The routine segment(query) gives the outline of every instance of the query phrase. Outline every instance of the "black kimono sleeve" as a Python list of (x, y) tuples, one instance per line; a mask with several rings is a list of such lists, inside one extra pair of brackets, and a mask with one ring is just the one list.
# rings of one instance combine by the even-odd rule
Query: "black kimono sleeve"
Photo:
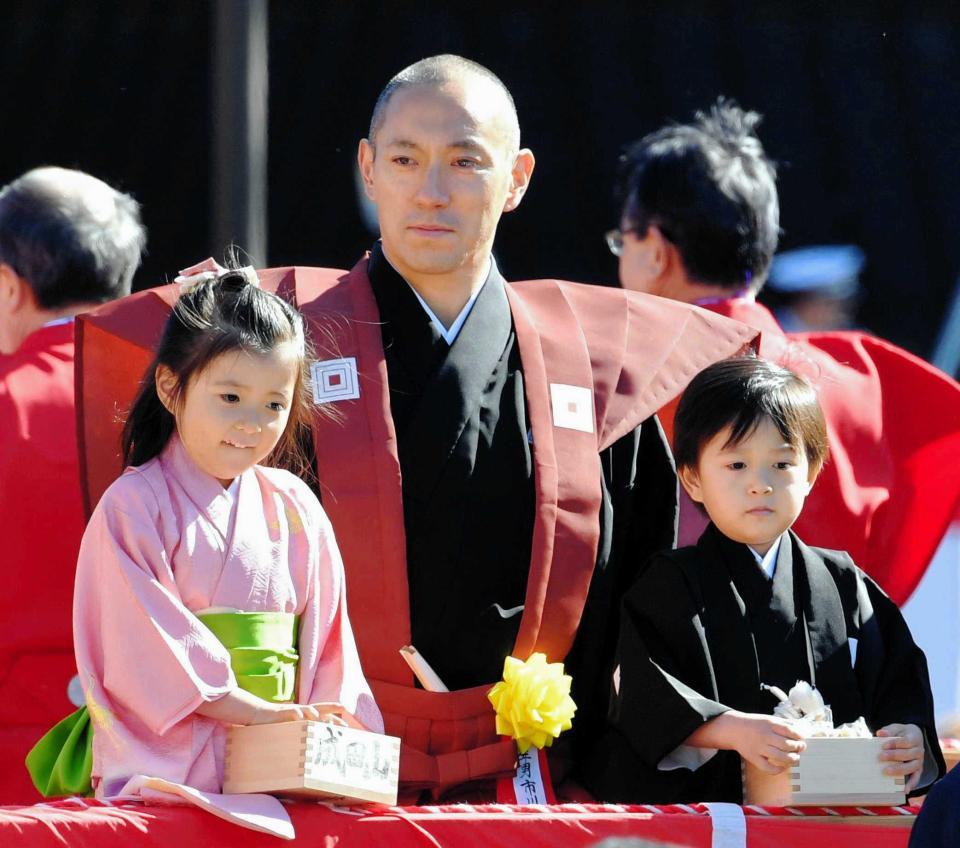
[(696, 600), (677, 561), (673, 557), (657, 556), (624, 598), (620, 632), (619, 691), (613, 702), (612, 719), (644, 764), (653, 768), (705, 721), (727, 710), (715, 700), (715, 690), (707, 645), (702, 633)]
[(675, 535), (677, 502), (676, 493), (677, 482), (669, 452), (658, 421), (652, 417), (599, 454), (602, 477), (601, 531), (596, 566), (576, 638), (565, 662), (566, 671), (573, 677), (572, 695), (578, 706), (572, 731), (561, 736), (551, 759), (551, 768), (565, 749), (577, 770), (592, 753), (606, 727), (619, 626), (619, 614), (623, 596), (636, 577), (640, 567), (657, 550), (671, 548)]
[(699, 600), (679, 564), (677, 552), (654, 557), (624, 598), (620, 624), (619, 659), (619, 686), (613, 697), (610, 726), (598, 743), (585, 771), (585, 783), (599, 800), (644, 803), (670, 803), (686, 801), (740, 801), (740, 768), (737, 753), (723, 750), (694, 772), (685, 768), (659, 771), (658, 764), (706, 721), (727, 711), (727, 707), (717, 701), (709, 653), (699, 617)]
[[(899, 608), (870, 577), (854, 565), (845, 554), (840, 554), (844, 562), (838, 564), (836, 555), (824, 558), (839, 587), (848, 619), (848, 632), (858, 639), (857, 656), (854, 669), (866, 721), (872, 732), (892, 723), (913, 724), (921, 728), (925, 736), (927, 753), (924, 775), (918, 790), (925, 790), (933, 780), (943, 775), (945, 767), (937, 736), (933, 700), (925, 654), (915, 643)], [(834, 716), (839, 721), (849, 721), (852, 717)]]

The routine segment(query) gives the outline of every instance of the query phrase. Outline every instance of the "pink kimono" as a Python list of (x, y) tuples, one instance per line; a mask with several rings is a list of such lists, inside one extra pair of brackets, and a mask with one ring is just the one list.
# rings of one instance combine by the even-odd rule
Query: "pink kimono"
[(92, 516), (82, 542), (76, 577), (74, 632), (77, 663), (94, 729), (93, 780), (98, 798), (117, 795), (132, 776), (145, 775), (215, 793), (222, 791), (224, 726), (195, 712), (200, 704), (217, 699), (237, 687), (227, 651), (193, 613), (217, 606), (252, 612), (277, 611), (300, 614), (297, 702), (339, 701), (371, 730), (382, 731), (382, 719), (362, 672), (346, 610), (343, 567), (330, 523), (313, 493), (302, 481), (285, 471), (257, 466), (241, 475), (235, 506), (218, 481), (197, 468), (175, 434), (160, 456), (139, 467), (129, 468), (108, 488)]

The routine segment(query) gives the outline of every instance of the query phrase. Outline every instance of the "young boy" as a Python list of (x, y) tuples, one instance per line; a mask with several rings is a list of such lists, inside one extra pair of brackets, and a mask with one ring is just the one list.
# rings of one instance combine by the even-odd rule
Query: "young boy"
[(600, 799), (654, 803), (713, 801), (742, 802), (741, 757), (769, 773), (778, 773), (796, 761), (805, 744), (788, 723), (771, 715), (777, 700), (761, 683), (788, 690), (800, 679), (818, 687), (838, 724), (863, 716), (876, 735), (893, 737), (883, 755), (886, 773), (905, 775), (908, 793), (923, 789), (943, 773), (925, 657), (913, 641), (898, 608), (844, 553), (808, 547), (790, 531), (826, 457), (828, 436), (813, 388), (791, 372), (762, 359), (747, 357), (719, 362), (696, 377), (682, 396), (675, 422), (675, 455), (680, 481), (693, 500), (702, 505), (712, 522), (695, 546), (656, 555), (625, 597), (619, 648), (620, 663), (611, 731), (596, 751), (588, 783)]

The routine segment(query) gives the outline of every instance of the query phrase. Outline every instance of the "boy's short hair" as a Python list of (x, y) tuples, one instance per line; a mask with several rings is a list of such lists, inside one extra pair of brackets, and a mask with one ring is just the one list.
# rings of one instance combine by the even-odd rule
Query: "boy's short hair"
[(802, 448), (812, 469), (819, 469), (827, 459), (828, 446), (825, 420), (814, 389), (807, 381), (790, 370), (756, 356), (745, 356), (722, 361), (708, 367), (693, 379), (681, 397), (674, 422), (674, 452), (677, 468), (697, 469), (702, 449), (714, 437), (728, 427), (732, 430), (728, 445), (735, 445), (751, 434), (765, 417), (773, 421), (783, 438), (798, 450)]

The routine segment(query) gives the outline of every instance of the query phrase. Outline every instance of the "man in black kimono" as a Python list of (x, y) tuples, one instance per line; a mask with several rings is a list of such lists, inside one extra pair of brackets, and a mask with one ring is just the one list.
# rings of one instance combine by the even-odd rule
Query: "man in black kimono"
[[(379, 311), (402, 478), (412, 642), (452, 691), (497, 681), (516, 640), (524, 604), (533, 535), (535, 502), (531, 434), (525, 406), (523, 369), (503, 283), (490, 250), (499, 213), (515, 208), (525, 192), (534, 164), (532, 152), (519, 149), (519, 128), (509, 93), (482, 69), (450, 56), (407, 68), (402, 85), (390, 84), (376, 105), (368, 139), (361, 144), (360, 163), (367, 190), (378, 207), (383, 239), (373, 247), (367, 270)], [(622, 546), (645, 553), (673, 542), (675, 481), (655, 423), (630, 431), (602, 456), (604, 496), (597, 574), (576, 644), (566, 664), (574, 680), (578, 730), (601, 722), (606, 689), (601, 672), (612, 653), (613, 636), (607, 616), (628, 579), (616, 570)], [(466, 88), (466, 108), (435, 109), (437, 87)]]
[[(514, 652), (529, 599), (531, 558), (553, 543), (537, 536), (537, 425), (529, 420), (529, 363), (522, 361), (513, 303), (491, 253), (497, 220), (520, 203), (534, 169), (533, 153), (519, 147), (520, 133), (512, 98), (499, 80), (483, 67), (455, 56), (439, 56), (416, 63), (392, 79), (376, 103), (368, 137), (360, 143), (359, 166), (367, 194), (377, 207), (382, 239), (350, 275), (366, 274), (376, 301), (401, 481), (410, 640), (452, 691), (490, 685), (502, 675), (504, 657)], [(598, 488), (599, 536), (587, 567), (593, 575), (574, 644), (548, 658), (565, 661), (578, 707), (576, 727), (583, 744), (603, 724), (615, 636), (615, 610), (633, 568), (655, 549), (672, 544), (675, 520), (675, 479), (657, 423), (635, 421), (592, 460)], [(376, 688), (383, 675), (364, 636), (367, 601), (355, 602), (372, 578), (351, 576), (351, 552), (345, 551), (353, 614), (363, 661), (390, 726), (389, 692)], [(643, 331), (649, 338), (672, 320), (651, 314)], [(700, 343), (680, 341), (683, 331), (663, 342), (688, 354)], [(722, 350), (718, 345), (711, 358), (733, 354), (746, 337)], [(346, 538), (333, 505), (332, 518), (342, 546)], [(664, 349), (651, 356), (650, 372), (668, 355)], [(698, 323), (686, 313), (675, 322), (677, 327)], [(557, 417), (558, 394), (553, 394), (555, 427), (565, 426)], [(556, 561), (550, 583), (562, 586)], [(591, 297), (612, 296), (613, 291), (591, 290)], [(320, 457), (318, 461), (321, 482), (328, 468)], [(660, 309), (658, 301), (649, 297), (646, 309)], [(569, 426), (590, 431), (589, 420)], [(624, 391), (641, 393), (639, 382)], [(573, 359), (579, 339), (570, 339)]]

